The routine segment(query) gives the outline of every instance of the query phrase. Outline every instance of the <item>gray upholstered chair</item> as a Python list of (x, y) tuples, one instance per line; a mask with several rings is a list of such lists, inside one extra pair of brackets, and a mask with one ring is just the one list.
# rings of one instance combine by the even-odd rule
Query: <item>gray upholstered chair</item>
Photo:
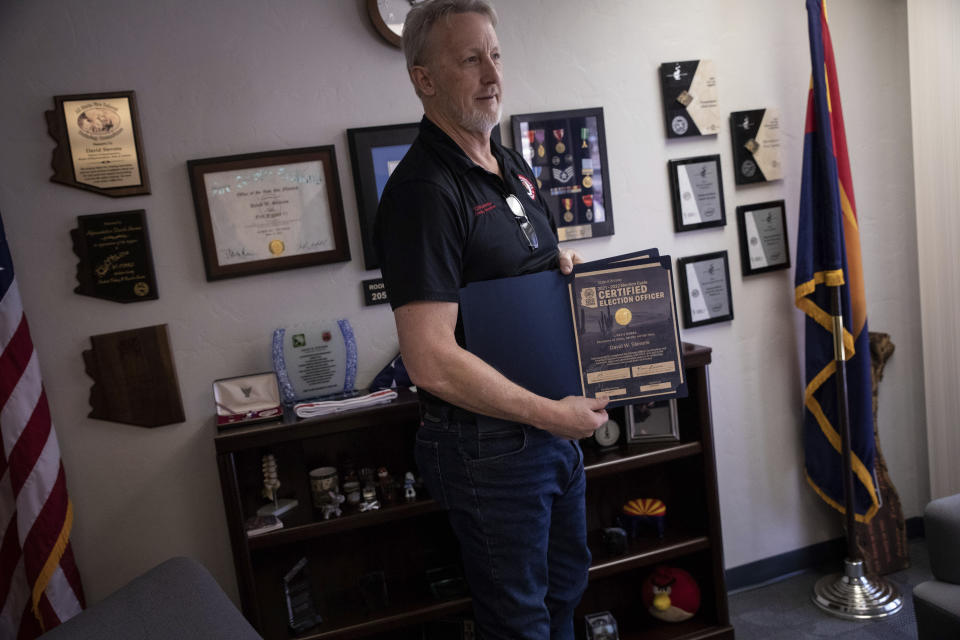
[(136, 578), (100, 602), (42, 636), (43, 640), (262, 640), (203, 566), (190, 559), (180, 557), (170, 559)]
[(931, 501), (927, 506), (924, 513), (925, 533), (934, 579), (917, 585), (913, 591), (914, 606), (919, 640), (955, 640), (960, 638), (960, 494)]

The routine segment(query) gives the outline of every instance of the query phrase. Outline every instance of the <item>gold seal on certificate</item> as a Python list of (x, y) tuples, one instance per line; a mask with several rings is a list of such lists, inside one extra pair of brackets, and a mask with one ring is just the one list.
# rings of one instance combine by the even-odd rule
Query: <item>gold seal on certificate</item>
[(630, 310), (625, 307), (621, 307), (615, 314), (615, 320), (619, 325), (624, 326), (629, 325), (632, 318), (632, 314)]
[(276, 256), (280, 255), (284, 252), (285, 246), (282, 240), (275, 239), (270, 241), (269, 246), (269, 250), (271, 254)]
[(143, 158), (134, 91), (125, 92), (55, 96), (55, 110), (45, 112), (49, 133), (57, 143), (51, 164), (54, 169), (53, 181), (111, 196), (127, 196), (149, 194), (150, 190)]

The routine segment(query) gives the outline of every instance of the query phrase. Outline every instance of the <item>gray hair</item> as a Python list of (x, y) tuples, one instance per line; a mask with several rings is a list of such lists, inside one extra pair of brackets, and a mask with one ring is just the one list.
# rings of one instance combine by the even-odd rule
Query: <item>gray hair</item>
[(426, 0), (415, 5), (409, 12), (405, 20), (402, 32), (402, 45), (408, 69), (424, 63), (423, 58), (429, 34), (433, 26), (439, 19), (450, 16), (451, 14), (476, 13), (486, 16), (495, 28), (497, 24), (497, 15), (492, 5), (486, 0)]

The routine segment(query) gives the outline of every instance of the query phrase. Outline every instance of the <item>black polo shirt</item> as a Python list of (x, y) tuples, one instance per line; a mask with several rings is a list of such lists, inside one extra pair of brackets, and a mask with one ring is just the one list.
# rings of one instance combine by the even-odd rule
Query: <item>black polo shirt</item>
[[(392, 309), (416, 301), (459, 302), (459, 289), (471, 282), (521, 275), (554, 268), (557, 263), (556, 227), (529, 168), (521, 155), (491, 140), (491, 150), (498, 162), (504, 179), (475, 164), (446, 133), (424, 116), (418, 136), (387, 182), (380, 200), (375, 227), (375, 240), (382, 274)], [(538, 236), (538, 248), (533, 250), (505, 199), (511, 193), (519, 199)], [(421, 402), (448, 408), (452, 405), (420, 389)], [(464, 346), (462, 320), (459, 314), (454, 335), (459, 345)]]
[[(387, 182), (380, 200), (375, 229), (376, 246), (388, 297), (394, 309), (414, 301), (459, 302), (459, 289), (471, 282), (521, 275), (555, 267), (557, 252), (556, 228), (529, 168), (521, 155), (491, 140), (491, 149), (501, 168), (503, 179), (474, 163), (449, 136), (424, 116), (418, 136)], [(539, 247), (533, 251), (505, 199), (511, 193), (519, 199), (538, 236)]]

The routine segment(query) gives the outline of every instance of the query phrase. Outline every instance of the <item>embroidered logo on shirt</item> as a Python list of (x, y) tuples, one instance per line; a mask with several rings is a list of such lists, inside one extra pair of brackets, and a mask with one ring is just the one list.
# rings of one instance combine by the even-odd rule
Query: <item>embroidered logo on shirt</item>
[(475, 215), (482, 215), (487, 213), (491, 211), (497, 207), (491, 202), (487, 202), (482, 204), (474, 206), (474, 211)]
[(537, 199), (536, 198), (536, 192), (533, 184), (528, 178), (521, 174), (517, 174), (518, 178), (525, 188), (529, 197), (533, 200)]

